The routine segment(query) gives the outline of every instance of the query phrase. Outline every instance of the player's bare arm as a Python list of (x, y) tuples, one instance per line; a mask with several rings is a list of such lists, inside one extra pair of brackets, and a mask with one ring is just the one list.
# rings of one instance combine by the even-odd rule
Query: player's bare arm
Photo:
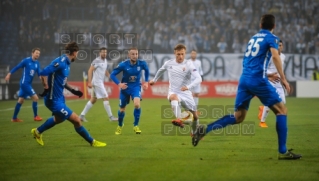
[(151, 86), (155, 84), (154, 80), (150, 80), (152, 81), (149, 81), (149, 83)]
[(125, 89), (128, 87), (127, 84), (128, 83), (120, 83), (118, 84), (119, 88), (120, 88), (124, 90)]
[(105, 72), (105, 76), (108, 76), (106, 77), (110, 78), (110, 74), (109, 71), (106, 70)]
[(44, 89), (48, 89), (49, 88), (48, 85), (48, 77), (46, 76), (41, 76), (41, 81), (44, 88)]
[(94, 70), (95, 70), (94, 66), (90, 66), (89, 70), (88, 71), (88, 87), (91, 88), (92, 88), (92, 75)]
[(144, 82), (142, 86), (143, 90), (147, 90), (148, 88), (148, 82)]
[(289, 94), (290, 92), (290, 87), (288, 82), (287, 81), (282, 68), (282, 65), (279, 54), (277, 49), (273, 48), (270, 48), (272, 54), (273, 62), (276, 68), (278, 73), (279, 73), (281, 80), (281, 81), (283, 85), (286, 89)]
[(267, 74), (268, 80), (272, 82), (272, 83), (276, 83), (280, 82), (280, 78), (278, 73), (276, 72), (274, 73)]
[(5, 78), (6, 81), (9, 81), (11, 76), (11, 73), (8, 73)]

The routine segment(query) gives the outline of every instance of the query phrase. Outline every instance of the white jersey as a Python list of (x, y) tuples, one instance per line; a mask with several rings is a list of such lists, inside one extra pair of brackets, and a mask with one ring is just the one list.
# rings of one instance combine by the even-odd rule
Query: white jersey
[[(267, 74), (275, 73), (278, 72), (276, 68), (274, 63), (273, 62), (272, 56), (271, 59), (269, 62), (267, 70)], [(286, 56), (282, 53), (281, 52), (280, 57), (282, 64), (282, 68), (284, 68), (285, 58)]]
[(93, 72), (92, 84), (95, 85), (99, 84), (104, 83), (105, 74), (107, 67), (107, 60), (105, 59), (101, 59), (101, 57), (96, 57), (98, 58), (94, 59), (91, 65), (92, 66), (96, 69)]
[[(194, 65), (198, 72), (202, 77), (203, 74), (202, 65), (200, 60), (196, 59), (194, 61), (191, 59), (189, 59)], [(193, 80), (193, 77), (192, 78)]]
[[(166, 61), (162, 67), (158, 70), (153, 80), (154, 80), (155, 83), (161, 75), (167, 70), (168, 71), (169, 85), (169, 92), (180, 92), (181, 87), (185, 86), (189, 89), (190, 89), (196, 86), (202, 81), (200, 75), (196, 69), (193, 63), (189, 60), (185, 60), (181, 63), (176, 62), (176, 59), (172, 59), (167, 61)], [(192, 76), (194, 76), (194, 80), (190, 80)]]

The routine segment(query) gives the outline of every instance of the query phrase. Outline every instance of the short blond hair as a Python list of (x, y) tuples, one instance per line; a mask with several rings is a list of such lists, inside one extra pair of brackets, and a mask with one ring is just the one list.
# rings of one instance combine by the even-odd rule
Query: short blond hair
[(174, 51), (178, 50), (182, 50), (182, 49), (186, 50), (186, 46), (183, 44), (178, 44), (174, 47)]

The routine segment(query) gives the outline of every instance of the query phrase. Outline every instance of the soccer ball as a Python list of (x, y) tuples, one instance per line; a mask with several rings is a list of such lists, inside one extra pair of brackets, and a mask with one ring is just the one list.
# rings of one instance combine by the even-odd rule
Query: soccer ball
[(184, 124), (189, 124), (187, 125), (191, 124), (194, 118), (192, 113), (189, 111), (183, 111), (181, 114), (181, 120), (182, 120)]

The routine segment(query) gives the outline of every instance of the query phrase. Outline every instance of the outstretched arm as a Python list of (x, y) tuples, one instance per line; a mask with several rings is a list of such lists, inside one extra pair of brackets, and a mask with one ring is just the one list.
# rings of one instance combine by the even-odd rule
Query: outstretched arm
[(156, 84), (155, 83), (163, 74), (167, 69), (167, 65), (166, 67), (167, 62), (165, 62), (163, 66), (157, 71), (154, 78), (152, 78), (154, 79), (150, 81), (150, 85)]
[(23, 68), (25, 65), (24, 61), (25, 62), (24, 60), (23, 60), (16, 66), (6, 75), (5, 80), (8, 81), (10, 80), (11, 74), (15, 73), (18, 69)]

